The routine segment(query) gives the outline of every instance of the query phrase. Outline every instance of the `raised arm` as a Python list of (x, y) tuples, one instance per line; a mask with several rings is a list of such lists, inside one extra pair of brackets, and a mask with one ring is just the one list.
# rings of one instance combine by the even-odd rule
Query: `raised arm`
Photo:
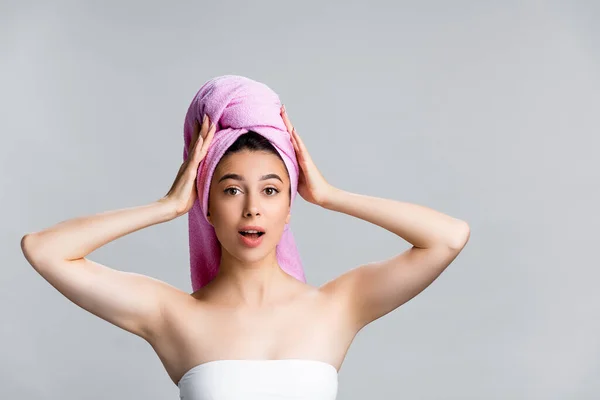
[(323, 286), (323, 290), (332, 293), (338, 302), (346, 307), (350, 320), (354, 322), (357, 330), (399, 307), (420, 293), (432, 283), (458, 255), (471, 237), (468, 223), (420, 205), (352, 193), (337, 189), (332, 189), (330, 197), (321, 205), (325, 208), (344, 213), (367, 221), (382, 227), (404, 239), (413, 245), (411, 248), (387, 260), (372, 262), (351, 269)]
[(95, 215), (70, 219), (38, 232), (27, 234), (21, 239), (21, 248), (27, 260), (40, 275), (68, 299), (82, 308), (107, 321), (147, 340), (162, 329), (161, 325), (165, 320), (163, 312), (169, 307), (169, 300), (177, 298), (190, 298), (187, 294), (159, 280), (140, 274), (115, 270), (90, 260), (85, 257), (98, 248), (123, 236), (149, 226), (171, 220), (187, 213), (197, 199), (196, 179), (198, 166), (205, 154), (215, 132), (215, 125), (208, 126), (209, 121), (206, 117), (201, 128), (197, 122), (187, 158), (183, 163), (168, 193), (161, 199), (146, 205), (105, 212)]
[(336, 304), (340, 304), (357, 330), (397, 308), (414, 297), (431, 284), (458, 255), (469, 239), (470, 229), (467, 223), (424, 206), (387, 199), (351, 193), (334, 187), (327, 182), (317, 168), (301, 138), (294, 128), (283, 106), (281, 114), (294, 146), (301, 172), (297, 190), (306, 201), (334, 211), (341, 212), (375, 224), (397, 235), (412, 244), (412, 248), (387, 260), (368, 263), (354, 268), (322, 286), (322, 292), (330, 294)]
[(182, 291), (163, 282), (147, 276), (113, 269), (88, 259), (85, 256), (104, 244), (145, 227), (173, 219), (175, 215), (170, 204), (156, 202), (151, 204), (67, 220), (45, 230), (25, 235), (21, 241), (21, 247), (27, 260), (40, 275), (63, 295), (82, 308), (103, 319), (134, 334), (147, 339), (158, 326), (161, 320), (162, 301)]

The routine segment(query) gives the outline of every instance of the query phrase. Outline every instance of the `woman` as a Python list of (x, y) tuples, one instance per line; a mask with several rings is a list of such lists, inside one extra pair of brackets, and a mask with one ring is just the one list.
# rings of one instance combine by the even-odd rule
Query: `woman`
[[(298, 193), (310, 203), (368, 221), (392, 232), (411, 243), (413, 247), (390, 259), (358, 266), (319, 287), (313, 287), (283, 270), (277, 258), (277, 246), (290, 219), (292, 189), (289, 174), (281, 157), (269, 141), (252, 131), (242, 135), (231, 145), (219, 161), (211, 179), (207, 217), (218, 239), (221, 251), (218, 272), (210, 282), (190, 294), (158, 280), (140, 274), (118, 271), (84, 258), (96, 249), (126, 234), (185, 215), (199, 201), (197, 182), (199, 167), (214, 138), (216, 126), (206, 114), (201, 124), (195, 123), (188, 154), (166, 196), (147, 205), (72, 219), (23, 237), (21, 244), (25, 257), (40, 275), (71, 301), (97, 316), (146, 340), (157, 353), (171, 379), (179, 387), (181, 399), (197, 400), (211, 398), (276, 399), (294, 395), (296, 399), (331, 400), (336, 398), (338, 373), (353, 338), (366, 325), (404, 304), (431, 284), (457, 256), (468, 241), (469, 229), (466, 223), (423, 206), (351, 193), (330, 185), (319, 172), (282, 106), (279, 114), (289, 135), (299, 168)], [(256, 239), (253, 230), (266, 232)]]

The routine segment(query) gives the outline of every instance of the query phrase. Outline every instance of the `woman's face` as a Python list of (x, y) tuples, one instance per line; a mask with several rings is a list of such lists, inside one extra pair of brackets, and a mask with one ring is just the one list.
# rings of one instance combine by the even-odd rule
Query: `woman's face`
[[(290, 219), (290, 183), (286, 167), (278, 156), (269, 152), (245, 150), (230, 154), (221, 159), (215, 170), (210, 187), (208, 208), (210, 214), (208, 218), (223, 248), (235, 257), (249, 262), (261, 260), (274, 250), (280, 239), (284, 228)], [(265, 233), (259, 246), (249, 247), (245, 245), (239, 232), (246, 225), (260, 226)]]

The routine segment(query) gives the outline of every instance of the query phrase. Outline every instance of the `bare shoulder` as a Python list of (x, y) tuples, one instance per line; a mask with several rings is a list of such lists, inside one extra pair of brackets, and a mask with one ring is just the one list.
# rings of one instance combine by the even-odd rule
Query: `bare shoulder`
[(188, 309), (197, 303), (191, 294), (164, 282), (160, 282), (160, 289), (158, 292), (159, 308), (155, 311), (159, 318), (155, 318), (153, 324), (149, 329), (147, 341), (151, 342), (159, 337), (164, 337), (166, 331), (171, 330), (173, 321), (184, 315)]
[[(175, 291), (165, 294), (161, 322), (155, 329), (150, 342), (175, 383), (186, 370), (196, 365), (218, 359), (287, 358), (308, 358), (324, 360), (339, 367), (356, 332), (355, 326), (348, 316), (344, 303), (340, 302), (332, 285), (317, 287), (300, 282), (291, 282), (284, 294), (276, 303), (263, 309), (251, 309), (239, 306), (233, 300), (222, 295), (222, 291), (205, 287), (194, 293), (186, 293)], [(263, 338), (261, 345), (256, 342), (255, 337)]]
[(339, 326), (341, 327), (351, 335), (355, 335), (363, 326), (357, 323), (352, 307), (352, 302), (349, 298), (348, 284), (349, 276), (344, 274), (323, 284), (317, 289), (322, 303), (324, 307), (331, 316), (332, 320), (335, 319)]
[(453, 261), (461, 251), (466, 241), (463, 245), (451, 247), (445, 244), (441, 244), (426, 248), (421, 248), (414, 246), (388, 259), (363, 264), (349, 270), (323, 285), (321, 290), (329, 294), (339, 311), (345, 315), (358, 330), (398, 308), (419, 294), (435, 281)]

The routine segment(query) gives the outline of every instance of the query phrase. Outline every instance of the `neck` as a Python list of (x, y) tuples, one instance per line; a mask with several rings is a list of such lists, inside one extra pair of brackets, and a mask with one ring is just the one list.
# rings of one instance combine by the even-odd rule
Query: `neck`
[(214, 279), (214, 286), (221, 288), (217, 291), (230, 301), (240, 305), (256, 308), (276, 303), (289, 291), (290, 280), (295, 279), (281, 269), (274, 255), (255, 262), (243, 262), (223, 252), (218, 274)]

